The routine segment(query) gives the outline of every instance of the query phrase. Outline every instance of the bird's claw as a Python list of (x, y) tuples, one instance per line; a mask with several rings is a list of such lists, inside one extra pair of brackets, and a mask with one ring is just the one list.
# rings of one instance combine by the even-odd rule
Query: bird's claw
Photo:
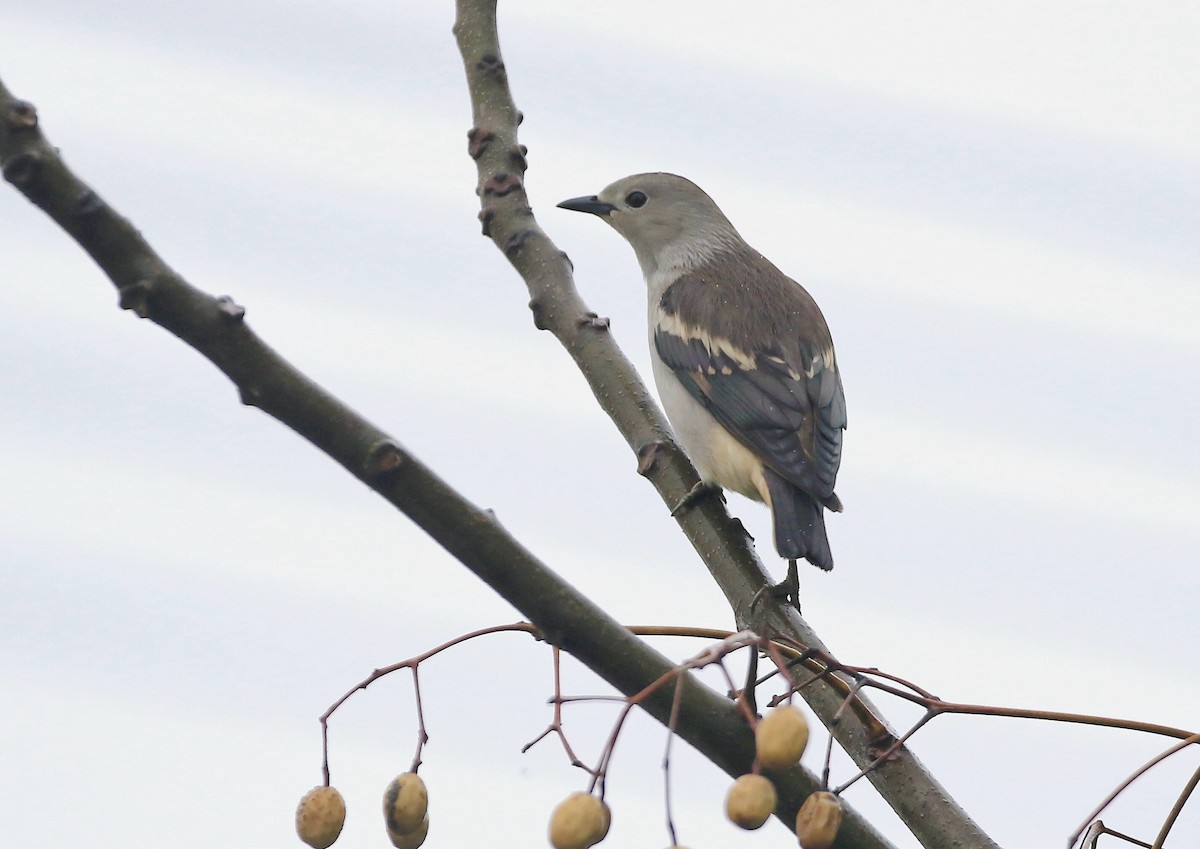
[(691, 488), (671, 510), (669, 514), (673, 517), (692, 507), (701, 500), (712, 495), (719, 495), (724, 500), (722, 489), (719, 485), (711, 482), (700, 481)]
[(802, 613), (799, 596), (799, 580), (796, 560), (789, 560), (788, 574), (784, 580), (776, 584), (769, 584), (761, 588), (755, 595), (751, 601), (751, 612), (755, 609), (764, 597), (768, 596), (775, 599), (791, 602), (797, 613)]

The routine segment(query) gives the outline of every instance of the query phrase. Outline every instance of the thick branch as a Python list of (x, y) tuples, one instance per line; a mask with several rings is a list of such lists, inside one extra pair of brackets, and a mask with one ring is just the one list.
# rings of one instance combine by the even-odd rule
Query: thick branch
[[(164, 263), (136, 229), (71, 172), (40, 131), (33, 105), (14, 99), (0, 83), (0, 166), (6, 179), (71, 235), (92, 257), (118, 289), (121, 306), (166, 328), (205, 356), (234, 382), (244, 403), (260, 408), (315, 445), (403, 512), (537, 626), (549, 642), (562, 647), (627, 696), (638, 692), (675, 666), (575, 590), (518, 543), (489, 513), (471, 504), (382, 431), (291, 366), (260, 339), (244, 321), (244, 310), (227, 298), (215, 298), (195, 288)], [(749, 770), (753, 757), (753, 736), (731, 701), (688, 676), (681, 703), (677, 732), (721, 769), (734, 776)], [(798, 767), (775, 776), (780, 792), (780, 815), (793, 820), (800, 802), (819, 785), (815, 776)], [(839, 846), (884, 849), (890, 844), (851, 810)], [(667, 685), (641, 704), (664, 725), (670, 716), (674, 688)]]
[[(552, 331), (578, 364), (596, 397), (639, 458), (639, 469), (649, 478), (667, 505), (678, 505), (698, 480), (695, 470), (671, 438), (668, 425), (637, 374), (607, 331), (607, 323), (595, 318), (575, 289), (570, 261), (536, 223), (525, 190), (526, 150), (518, 143), (517, 128), (521, 119), (508, 86), (496, 24), (496, 0), (458, 0), (454, 32), (464, 63), (472, 103), (473, 127), (469, 134), (469, 153), (477, 163), (483, 234), (490, 237), (520, 273), (528, 288), (536, 326)], [(732, 519), (717, 499), (708, 498), (675, 517), (731, 604), (738, 626), (783, 633), (810, 647), (828, 649), (795, 611), (771, 603), (767, 628), (752, 615), (751, 601), (768, 580), (741, 524)], [(905, 747), (900, 747), (892, 760), (868, 776), (922, 843), (929, 847), (964, 846), (991, 847), (995, 845)], [(896, 736), (865, 699), (859, 700), (859, 713), (831, 722), (842, 702), (844, 688), (822, 682), (802, 694), (860, 768), (868, 765)]]

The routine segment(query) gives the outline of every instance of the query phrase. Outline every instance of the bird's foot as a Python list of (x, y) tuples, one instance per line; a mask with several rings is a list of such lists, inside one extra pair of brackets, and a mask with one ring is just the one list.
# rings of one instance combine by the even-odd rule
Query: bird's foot
[(763, 598), (768, 596), (777, 600), (789, 601), (798, 613), (802, 613), (799, 596), (799, 579), (796, 559), (789, 559), (787, 577), (777, 584), (765, 586), (757, 592), (751, 602), (751, 610), (754, 610)]
[(669, 514), (673, 517), (694, 506), (703, 499), (713, 495), (718, 495), (724, 503), (724, 497), (721, 487), (717, 484), (709, 482), (700, 481), (690, 489), (678, 503), (671, 510)]

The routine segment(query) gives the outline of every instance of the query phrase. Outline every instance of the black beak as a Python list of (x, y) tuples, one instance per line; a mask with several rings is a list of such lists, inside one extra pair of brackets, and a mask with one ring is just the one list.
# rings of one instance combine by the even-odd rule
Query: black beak
[(609, 203), (601, 201), (597, 196), (578, 197), (562, 201), (557, 206), (564, 209), (589, 213), (601, 216), (606, 216), (613, 211), (616, 207)]

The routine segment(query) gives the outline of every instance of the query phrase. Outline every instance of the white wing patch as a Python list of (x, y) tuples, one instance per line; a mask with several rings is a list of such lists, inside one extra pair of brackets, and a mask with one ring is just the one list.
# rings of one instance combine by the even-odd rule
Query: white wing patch
[[(813, 356), (808, 369), (806, 372), (808, 378), (813, 378), (820, 370), (827, 369), (831, 371), (836, 370), (835, 354), (832, 347), (827, 347)], [(794, 379), (799, 377), (793, 374)]]
[[(738, 347), (729, 339), (712, 335), (703, 329), (686, 323), (677, 316), (669, 314), (654, 304), (655, 315), (651, 316), (650, 326), (687, 341), (698, 340), (712, 355), (724, 355), (738, 364), (742, 369), (751, 370), (757, 367), (754, 355)], [(727, 367), (721, 371), (726, 374), (731, 374), (732, 370)], [(710, 373), (716, 374), (716, 369), (709, 369)]]

